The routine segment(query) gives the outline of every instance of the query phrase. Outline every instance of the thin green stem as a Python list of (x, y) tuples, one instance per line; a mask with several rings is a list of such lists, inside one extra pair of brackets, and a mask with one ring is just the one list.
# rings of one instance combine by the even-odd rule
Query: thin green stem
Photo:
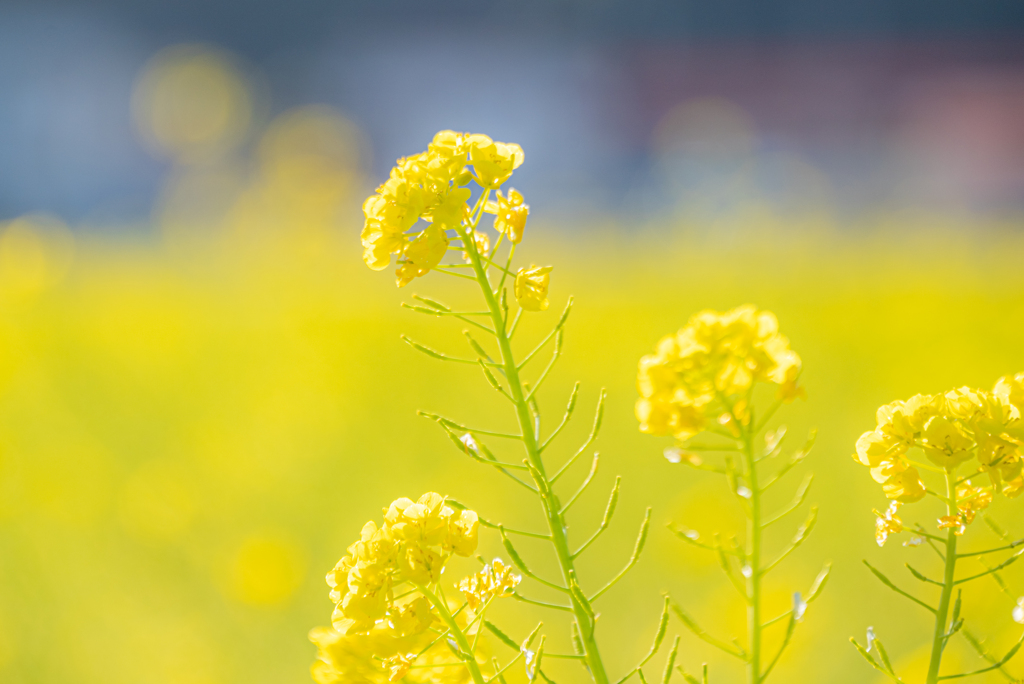
[(473, 649), (466, 636), (443, 600), (431, 592), (425, 587), (417, 585), (417, 589), (432, 603), (439, 615), (448, 627), (459, 648), (467, 656), (462, 660), (470, 673), (474, 684), (486, 684), (486, 680), (482, 673), (473, 653)]
[(761, 490), (759, 486), (757, 468), (755, 461), (752, 426), (742, 430), (743, 444), (743, 454), (747, 468), (747, 477), (750, 493), (749, 511), (745, 550), (749, 572), (746, 585), (748, 601), (747, 613), (749, 650), (748, 669), (748, 683), (758, 684), (762, 681), (761, 664), (762, 631), (761, 608), (761, 583), (763, 572), (761, 565), (761, 537), (763, 528), (761, 518)]
[[(926, 679), (926, 684), (937, 684), (940, 678), (939, 673), (942, 655), (945, 644), (947, 627), (946, 623), (952, 595), (955, 583), (955, 572), (957, 557), (957, 539), (954, 527), (948, 530), (946, 541), (945, 564), (943, 586), (939, 604), (935, 614), (935, 622), (929, 667)], [(945, 498), (947, 505), (947, 516), (959, 516), (957, 507), (955, 481), (952, 471), (947, 470), (945, 474), (947, 494)]]
[[(552, 489), (541, 455), (541, 451), (523, 384), (519, 375), (520, 365), (516, 362), (506, 330), (503, 312), (488, 278), (486, 270), (473, 240), (465, 239), (465, 243), (477, 280), (491, 316), (512, 401), (515, 407), (527, 459), (538, 490), (560, 568), (566, 586), (575, 586), (576, 572), (567, 537), (567, 531), (558, 500)], [(579, 626), (586, 664), (596, 684), (609, 684), (609, 679), (597, 647), (594, 613), (578, 590), (569, 594), (573, 613)]]

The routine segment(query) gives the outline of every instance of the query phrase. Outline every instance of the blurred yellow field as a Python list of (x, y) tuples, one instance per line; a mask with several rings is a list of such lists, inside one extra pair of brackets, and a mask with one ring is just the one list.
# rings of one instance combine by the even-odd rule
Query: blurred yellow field
[[(398, 340), (402, 331), (437, 346), (460, 344), (459, 325), (439, 326), (398, 308), (404, 292), (387, 290), (359, 261), (354, 225), (295, 224), (243, 233), (226, 229), (186, 245), (162, 236), (129, 244), (115, 237), (71, 239), (62, 229), (21, 222), (8, 223), (0, 240), (2, 316), (2, 582), (0, 660), (6, 681), (155, 682), (305, 681), (312, 652), (305, 633), (329, 615), (324, 577), (362, 524), (393, 498), (437, 490), (472, 504), (493, 519), (532, 521), (538, 512), (505, 482), (454, 452), (416, 408), (485, 420), (498, 400), (481, 403), (477, 377), (421, 358)], [(625, 475), (620, 518), (595, 559), (593, 573), (613, 573), (624, 560), (643, 507), (655, 507), (650, 546), (637, 571), (608, 598), (606, 639), (624, 645), (612, 665), (625, 670), (648, 646), (666, 589), (721, 633), (742, 632), (741, 615), (715, 609), (727, 590), (712, 558), (682, 546), (662, 526), (674, 519), (706, 532), (738, 525), (723, 484), (666, 462), (656, 441), (638, 434), (632, 412), (636, 360), (662, 335), (699, 309), (751, 302), (774, 309), (804, 360), (808, 400), (787, 408), (783, 419), (797, 433), (816, 425), (821, 438), (808, 465), (818, 476), (809, 498), (822, 504), (818, 532), (771, 585), (781, 607), (815, 575), (817, 558), (835, 562), (834, 578), (776, 675), (783, 681), (861, 682), (872, 678), (846, 640), (872, 625), (894, 653), (919, 653), (927, 616), (903, 609), (859, 564), (864, 557), (893, 575), (925, 550), (876, 548), (871, 510), (885, 500), (850, 458), (857, 435), (871, 427), (875, 406), (897, 397), (964, 384), (986, 385), (1019, 367), (1024, 301), (1019, 238), (991, 225), (964, 239), (947, 218), (885, 215), (855, 237), (821, 218), (775, 216), (753, 210), (710, 226), (694, 218), (625, 235), (608, 227), (532, 225), (531, 254), (556, 265), (551, 289), (555, 307), (571, 292), (578, 302), (568, 327), (565, 360), (542, 395), (542, 404), (560, 406), (573, 378), (582, 380), (582, 402), (591, 406), (600, 387), (609, 388), (606, 429), (597, 446), (606, 459), (598, 484)], [(1013, 602), (993, 585), (971, 588), (968, 618), (1004, 645), (1014, 641)], [(682, 660), (691, 670), (706, 659), (726, 682), (740, 675), (736, 666), (684, 633)], [(998, 501), (991, 514), (1012, 531), (1024, 522), (1014, 502)], [(603, 494), (581, 500), (579, 515), (600, 519)], [(429, 275), (422, 288), (443, 299), (449, 282)], [(513, 607), (500, 606), (508, 623), (526, 629)], [(498, 539), (482, 532), (482, 548), (498, 553)], [(977, 658), (959, 644), (952, 653), (968, 664)], [(582, 418), (569, 434), (581, 439), (586, 429)], [(338, 199), (349, 215), (356, 198)], [(1019, 572), (1007, 576), (1018, 592)]]

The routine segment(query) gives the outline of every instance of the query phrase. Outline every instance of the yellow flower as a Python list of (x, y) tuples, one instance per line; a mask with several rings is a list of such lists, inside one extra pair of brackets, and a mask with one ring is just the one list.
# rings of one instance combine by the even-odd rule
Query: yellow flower
[(884, 493), (887, 498), (904, 503), (911, 503), (922, 499), (926, 493), (924, 484), (921, 480), (917, 468), (909, 467), (901, 472), (890, 477), (882, 484)]
[(549, 303), (547, 298), (551, 266), (540, 267), (532, 264), (529, 269), (520, 268), (517, 273), (514, 286), (514, 294), (520, 306), (524, 309), (530, 311), (542, 311), (548, 309)]
[[(311, 630), (309, 638), (317, 646), (317, 658), (311, 669), (312, 677), (317, 684), (382, 684), (398, 680), (391, 678), (402, 671), (402, 661), (410, 665), (414, 662), (418, 667), (408, 669), (401, 680), (407, 684), (469, 684), (472, 680), (466, 667), (451, 667), (452, 655), (446, 643), (442, 640), (429, 646), (437, 638), (434, 632), (426, 630), (410, 636), (401, 636), (385, 623), (380, 622), (362, 634), (343, 634), (334, 629), (321, 627)], [(477, 648), (478, 660), (483, 662), (490, 649), (486, 637), (482, 634)], [(461, 626), (471, 632), (475, 631), (473, 627), (468, 627), (470, 611), (465, 610), (455, 617)], [(451, 610), (455, 610), (458, 606), (452, 605)]]
[(389, 614), (389, 625), (398, 635), (407, 636), (418, 634), (429, 628), (435, 618), (429, 600), (422, 596), (417, 596), (393, 607)]
[[(481, 257), (487, 258), (491, 247), (489, 238), (487, 234), (481, 231), (475, 231), (474, 229), (472, 237), (476, 248)], [(470, 256), (468, 251), (463, 251), (462, 255), (464, 260), (468, 263), (471, 262)]]
[(1017, 408), (1019, 413), (1024, 413), (1024, 373), (1019, 373), (1013, 376), (1005, 376), (999, 379), (994, 388), (993, 394), (1003, 402)]
[(956, 488), (957, 506), (964, 524), (968, 525), (972, 523), (978, 512), (985, 509), (992, 503), (993, 497), (992, 492), (987, 489), (973, 486), (969, 479)]
[(966, 526), (961, 521), (960, 516), (943, 516), (938, 519), (938, 529), (953, 529), (956, 536), (962, 536), (966, 530)]
[(497, 232), (507, 235), (510, 241), (517, 244), (522, 240), (529, 211), (529, 206), (523, 203), (524, 199), (521, 193), (510, 187), (507, 198), (503, 196), (500, 189), (497, 193), (498, 202), (488, 202), (485, 207), (485, 211), (496, 214), (494, 227)]
[(726, 312), (704, 311), (694, 315), (682, 330), (659, 341), (655, 354), (644, 356), (639, 363), (638, 388), (640, 398), (635, 408), (643, 432), (674, 435), (682, 441), (702, 431), (709, 422), (718, 422), (734, 433), (741, 427), (733, 424), (734, 417), (744, 424), (750, 419), (745, 397), (756, 381), (778, 385), (778, 398), (789, 402), (804, 393), (796, 383), (802, 365), (799, 356), (790, 349), (788, 340), (779, 333), (777, 320), (773, 313), (747, 305)]
[(440, 202), (432, 207), (429, 212), (424, 214), (423, 217), (432, 221), (435, 226), (442, 228), (453, 228), (461, 223), (468, 215), (469, 209), (467, 202), (470, 196), (470, 190), (465, 188), (456, 188), (443, 197)]
[(893, 437), (875, 430), (862, 434), (856, 444), (856, 452), (854, 459), (871, 469), (871, 475), (877, 482), (882, 483), (894, 475), (907, 469), (909, 465), (903, 455), (906, 451), (906, 446)]
[(889, 535), (897, 534), (903, 531), (903, 524), (901, 518), (896, 514), (902, 504), (898, 501), (892, 501), (889, 507), (884, 514), (880, 513), (876, 510), (872, 511), (876, 514), (876, 540), (879, 546), (883, 546)]
[(488, 136), (480, 134), (468, 135), (466, 140), (469, 147), (469, 159), (474, 168), (478, 183), (485, 188), (496, 188), (506, 181), (512, 174), (513, 170), (519, 167), (524, 162), (524, 154), (522, 149), (518, 144), (492, 141)]
[(973, 440), (965, 434), (958, 425), (942, 416), (932, 416), (925, 425), (921, 435), (922, 446), (927, 457), (935, 464), (946, 469), (952, 469), (972, 457)]
[(876, 413), (877, 426), (878, 431), (896, 439), (908, 448), (914, 445), (917, 438), (930, 418), (940, 414), (942, 406), (942, 396), (924, 395), (919, 394), (905, 401), (897, 401), (880, 407)]
[(457, 587), (464, 595), (471, 609), (475, 611), (492, 599), (505, 596), (510, 596), (521, 580), (521, 576), (513, 573), (511, 565), (506, 567), (500, 559), (496, 559), (491, 563), (486, 565), (477, 573), (461, 580)]
[(478, 519), (474, 512), (467, 510), (456, 511), (447, 505), (444, 497), (431, 492), (414, 501), (407, 498), (396, 499), (384, 512), (384, 522), (379, 528), (373, 520), (363, 526), (359, 540), (348, 547), (347, 554), (327, 576), (331, 599), (336, 605), (332, 619), (335, 630), (341, 635), (365, 633), (387, 617), (392, 630), (404, 636), (428, 628), (432, 620), (429, 601), (412, 587), (412, 591), (396, 592), (396, 587), (405, 583), (427, 586), (437, 583), (451, 554), (470, 556), (477, 547)]
[(403, 254), (404, 259), (396, 273), (398, 286), (403, 287), (416, 277), (423, 276), (438, 265), (447, 252), (449, 240), (443, 229), (434, 224), (426, 228), (414, 239), (406, 245)]
[(395, 682), (403, 679), (408, 672), (410, 667), (415, 657), (401, 654), (397, 654), (383, 660), (382, 665), (388, 677), (388, 682)]

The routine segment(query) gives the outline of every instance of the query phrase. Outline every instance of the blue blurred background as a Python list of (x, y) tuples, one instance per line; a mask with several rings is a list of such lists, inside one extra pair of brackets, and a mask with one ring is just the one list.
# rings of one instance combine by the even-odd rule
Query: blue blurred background
[(136, 224), (147, 217), (166, 169), (141, 146), (132, 131), (129, 104), (134, 82), (147, 60), (167, 45), (199, 42), (230, 50), (259, 89), (258, 117), (265, 120), (293, 106), (315, 102), (336, 106), (363, 130), (371, 143), (374, 178), (440, 128), (487, 130), (497, 139), (517, 140), (532, 153), (522, 173), (538, 209), (658, 215), (692, 193), (707, 202), (736, 200), (731, 168), (743, 163), (748, 173), (747, 191), (784, 206), (811, 195), (843, 212), (870, 206), (940, 206), (953, 211), (1007, 212), (1024, 206), (1024, 5), (1014, 0), (778, 0), (676, 1), (382, 2), (370, 0), (281, 2), (6, 1), (0, 4), (0, 218), (47, 210), (78, 224)]

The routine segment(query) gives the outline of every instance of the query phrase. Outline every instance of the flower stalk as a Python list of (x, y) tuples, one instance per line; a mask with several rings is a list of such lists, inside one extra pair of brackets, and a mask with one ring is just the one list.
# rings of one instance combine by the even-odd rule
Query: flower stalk
[[(638, 382), (641, 396), (635, 408), (642, 432), (674, 436), (678, 445), (664, 452), (670, 462), (724, 475), (746, 518), (744, 541), (723, 541), (717, 533), (707, 542), (694, 530), (674, 529), (675, 534), (684, 542), (715, 553), (726, 576), (742, 598), (746, 613), (746, 646), (741, 648), (737, 639), (728, 641), (711, 636), (679, 605), (672, 606), (680, 620), (697, 637), (744, 662), (748, 684), (762, 684), (777, 665), (807, 607), (820, 593), (831, 571), (828, 563), (818, 575), (806, 597), (796, 591), (791, 610), (766, 621), (763, 610), (763, 585), (765, 577), (806, 540), (816, 520), (816, 508), (812, 507), (808, 519), (797, 531), (789, 545), (770, 561), (764, 560), (763, 531), (803, 505), (812, 479), (808, 476), (798, 488), (792, 504), (766, 518), (763, 508), (763, 494), (805, 458), (813, 444), (814, 434), (805, 446), (779, 464), (785, 427), (761, 436), (780, 406), (804, 394), (797, 382), (802, 361), (779, 331), (774, 315), (747, 305), (725, 313), (705, 311), (694, 316), (682, 330), (659, 341), (656, 353), (641, 358)], [(776, 397), (758, 420), (753, 400), (757, 384), (775, 385)], [(764, 654), (764, 630), (785, 621), (785, 632), (779, 649), (772, 654)], [(690, 442), (702, 433), (720, 443)], [(774, 463), (773, 472), (763, 472)], [(763, 437), (763, 451), (758, 445)]]
[[(567, 587), (575, 583), (576, 571), (574, 557), (570, 550), (566, 532), (566, 527), (558, 497), (554, 492), (541, 455), (539, 439), (526, 397), (527, 393), (519, 376), (519, 370), (506, 327), (507, 321), (493, 290), (479, 252), (473, 240), (468, 239), (468, 233), (463, 229), (461, 235), (472, 265), (475, 276), (488, 309), (500, 352), (502, 368), (516, 413), (527, 462), (543, 508), (552, 544), (556, 553), (563, 581)], [(609, 679), (598, 648), (592, 609), (581, 592), (570, 592), (570, 598), (573, 614), (580, 629), (580, 636), (588, 668), (596, 684), (609, 684)]]
[[(870, 468), (873, 479), (880, 484), (891, 504), (885, 512), (876, 512), (876, 539), (880, 547), (891, 537), (907, 529), (914, 535), (902, 545), (911, 548), (927, 544), (943, 559), (942, 581), (931, 578), (908, 563), (905, 568), (920, 582), (942, 588), (936, 606), (903, 589), (865, 561), (870, 571), (888, 588), (930, 611), (934, 617), (926, 684), (999, 670), (1007, 677), (1004, 667), (1024, 643), (1024, 636), (1000, 659), (979, 648), (980, 640), (965, 629), (959, 592), (953, 596), (958, 586), (992, 574), (1002, 586), (998, 571), (1016, 561), (1023, 552), (1017, 551), (993, 567), (984, 560), (990, 554), (1015, 550), (1021, 541), (967, 553), (958, 551), (959, 543), (981, 511), (988, 508), (999, 494), (1011, 499), (1024, 492), (1022, 452), (1024, 445), (1024, 374), (1000, 378), (991, 392), (969, 387), (956, 388), (942, 394), (919, 395), (878, 408), (875, 429), (863, 434), (857, 441), (854, 460)], [(942, 674), (942, 657), (952, 638), (959, 633), (991, 665), (974, 671)], [(900, 507), (923, 500), (928, 494), (944, 503), (945, 514), (938, 519), (938, 527), (945, 537), (927, 531), (920, 525), (905, 528)], [(896, 682), (903, 682), (871, 627), (866, 648), (851, 639), (860, 654), (875, 668)], [(986, 568), (983, 572), (957, 577), (959, 560), (975, 558)], [(942, 473), (945, 486), (930, 488), (921, 475)], [(909, 459), (910, 449), (922, 450), (929, 463)], [(958, 476), (958, 469), (971, 467), (967, 475)], [(1005, 543), (1009, 538), (996, 530)]]

